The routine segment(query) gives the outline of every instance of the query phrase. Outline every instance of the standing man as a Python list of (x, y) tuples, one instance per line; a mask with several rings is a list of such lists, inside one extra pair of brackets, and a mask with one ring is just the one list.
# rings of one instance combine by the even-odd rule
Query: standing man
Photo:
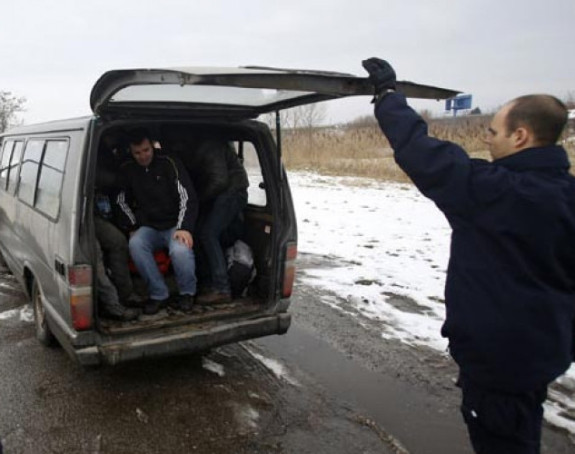
[(575, 178), (569, 174), (569, 163), (565, 150), (556, 144), (567, 120), (567, 109), (557, 98), (545, 95), (524, 96), (511, 101), (495, 114), (488, 131), (487, 141), (493, 162), (471, 158), (456, 144), (428, 137), (426, 123), (407, 104), (404, 96), (395, 92), (396, 77), (393, 68), (385, 61), (373, 58), (362, 62), (375, 88), (375, 116), (394, 150), (396, 161), (423, 194), (433, 200), (446, 217), (453, 229), (451, 251), (446, 283), (446, 319), (441, 334), (449, 339), (450, 352), (460, 368), (459, 384), (463, 396), (461, 409), (475, 451), (479, 454), (539, 454), (543, 409), (548, 384), (570, 367), (573, 353), (573, 325), (575, 318)]
[[(247, 204), (249, 183), (246, 171), (231, 143), (224, 140), (210, 139), (202, 142), (198, 148), (185, 154), (187, 167), (190, 171), (197, 190), (200, 207), (200, 215), (197, 227), (197, 238), (199, 245), (199, 257), (203, 272), (199, 274), (201, 288), (206, 289), (197, 298), (197, 304), (219, 304), (231, 302), (232, 298), (227, 263), (222, 242), (226, 233), (242, 213)], [(229, 247), (234, 243), (225, 245)]]
[(145, 314), (154, 314), (167, 305), (169, 298), (169, 290), (154, 260), (154, 250), (168, 247), (179, 290), (179, 297), (172, 307), (185, 312), (191, 312), (196, 292), (195, 262), (192, 233), (198, 210), (195, 192), (186, 171), (179, 162), (170, 157), (156, 154), (148, 132), (140, 128), (130, 132), (130, 150), (133, 160), (125, 163), (121, 168), (121, 172), (125, 178), (125, 190), (118, 195), (118, 202), (126, 219), (125, 223), (130, 231), (129, 250), (137, 269), (147, 286), (150, 297), (143, 310)]

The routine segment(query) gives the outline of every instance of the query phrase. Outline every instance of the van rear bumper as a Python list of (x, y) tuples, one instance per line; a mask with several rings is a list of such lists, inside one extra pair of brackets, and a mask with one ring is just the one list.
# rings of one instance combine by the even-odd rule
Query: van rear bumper
[(104, 344), (105, 345), (76, 349), (75, 356), (83, 366), (103, 364), (114, 365), (122, 362), (145, 358), (204, 351), (208, 349), (222, 345), (249, 339), (275, 334), (284, 334), (289, 328), (291, 321), (291, 315), (287, 313), (282, 313), (276, 315), (224, 324), (198, 330), (189, 330), (157, 337), (143, 337)]

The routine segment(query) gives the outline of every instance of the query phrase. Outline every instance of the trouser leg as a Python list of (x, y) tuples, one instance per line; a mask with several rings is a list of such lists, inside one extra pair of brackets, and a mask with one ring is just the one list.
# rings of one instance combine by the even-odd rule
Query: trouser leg
[(543, 387), (534, 391), (513, 394), (493, 391), (484, 389), (476, 384), (460, 378), (460, 384), (462, 391), (462, 400), (461, 411), (468, 428), (470, 439), (476, 454), (539, 454), (540, 448), (543, 413), (542, 405), (545, 400), (547, 389)]
[(140, 227), (132, 236), (129, 241), (129, 248), (131, 256), (140, 275), (146, 284), (150, 298), (154, 300), (166, 300), (169, 296), (169, 290), (162, 275), (159, 270), (154, 258), (154, 251), (164, 246), (161, 232), (149, 227)]
[(224, 293), (230, 293), (230, 289), (229, 280), (227, 272), (227, 262), (220, 241), (221, 234), (238, 214), (243, 210), (247, 203), (247, 195), (244, 190), (239, 192), (227, 192), (218, 196), (215, 200), (211, 209), (207, 214), (199, 232), (199, 238), (204, 256), (209, 266), (210, 274), (210, 283), (214, 290)]
[(121, 306), (119, 302), (118, 294), (115, 287), (109, 279), (104, 266), (102, 250), (99, 243), (97, 242), (97, 268), (96, 272), (98, 293), (98, 299), (101, 305), (107, 309), (120, 308)]
[(133, 285), (132, 280), (128, 266), (129, 254), (128, 241), (123, 232), (110, 222), (95, 216), (94, 220), (96, 236), (100, 244), (109, 269), (111, 274), (110, 278), (116, 287), (120, 300), (125, 301), (133, 292)]
[(168, 242), (169, 253), (180, 295), (196, 295), (196, 290), (195, 259), (193, 249), (189, 248), (177, 240), (173, 239), (173, 235), (176, 229), (166, 230), (168, 237), (164, 239)]

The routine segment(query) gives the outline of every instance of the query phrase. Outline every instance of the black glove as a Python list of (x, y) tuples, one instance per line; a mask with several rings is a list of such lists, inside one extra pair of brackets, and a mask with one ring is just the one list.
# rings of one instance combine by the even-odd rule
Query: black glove
[(387, 61), (373, 57), (363, 61), (362, 64), (369, 75), (369, 79), (374, 86), (375, 92), (375, 97), (378, 98), (387, 90), (395, 90), (396, 86), (396, 75), (394, 70), (390, 64)]

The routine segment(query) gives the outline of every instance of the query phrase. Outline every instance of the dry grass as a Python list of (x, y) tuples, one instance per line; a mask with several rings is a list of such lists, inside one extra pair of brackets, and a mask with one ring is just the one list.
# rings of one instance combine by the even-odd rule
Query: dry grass
[[(287, 168), (293, 170), (313, 170), (323, 174), (367, 177), (382, 180), (405, 182), (410, 180), (396, 164), (389, 144), (374, 121), (367, 123), (364, 118), (361, 123), (351, 124), (343, 127), (302, 129), (294, 131), (284, 131), (283, 142), (283, 155)], [(428, 122), (430, 135), (442, 140), (448, 140), (459, 144), (473, 157), (489, 159), (489, 154), (482, 140), (490, 120), (489, 116), (478, 116), (449, 119), (432, 119)], [(571, 160), (575, 164), (575, 141), (565, 144)]]

